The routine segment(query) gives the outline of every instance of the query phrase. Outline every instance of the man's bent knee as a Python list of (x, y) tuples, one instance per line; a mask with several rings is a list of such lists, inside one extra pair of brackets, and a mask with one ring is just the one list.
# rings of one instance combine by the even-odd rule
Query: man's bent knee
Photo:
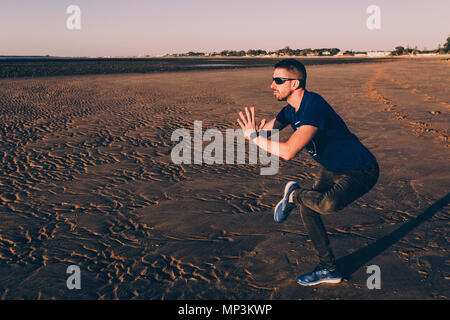
[(303, 205), (321, 214), (326, 215), (335, 213), (342, 209), (342, 208), (335, 199), (331, 199), (323, 196), (325, 194), (312, 190), (296, 190), (294, 196), (294, 203), (298, 206)]
[(340, 210), (343, 209), (335, 202), (337, 201), (332, 201), (328, 199), (323, 199), (318, 206), (319, 212), (324, 215), (332, 214), (336, 213)]

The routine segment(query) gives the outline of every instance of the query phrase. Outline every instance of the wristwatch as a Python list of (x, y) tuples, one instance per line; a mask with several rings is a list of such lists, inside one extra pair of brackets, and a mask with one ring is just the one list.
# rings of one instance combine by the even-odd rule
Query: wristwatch
[(257, 131), (253, 131), (249, 136), (250, 140), (254, 140), (253, 139), (258, 137), (259, 136), (259, 132)]

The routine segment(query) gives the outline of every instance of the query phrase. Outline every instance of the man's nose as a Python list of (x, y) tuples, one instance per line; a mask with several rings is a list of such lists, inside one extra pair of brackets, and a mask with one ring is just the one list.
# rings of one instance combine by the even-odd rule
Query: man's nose
[(276, 89), (276, 85), (274, 81), (272, 81), (270, 88), (272, 89)]

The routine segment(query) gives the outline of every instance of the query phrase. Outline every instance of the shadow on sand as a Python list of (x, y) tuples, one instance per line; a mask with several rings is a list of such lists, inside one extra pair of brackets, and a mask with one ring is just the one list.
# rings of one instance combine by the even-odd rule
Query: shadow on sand
[(346, 279), (350, 278), (352, 274), (372, 259), (397, 242), (404, 237), (408, 233), (433, 216), (450, 202), (450, 193), (446, 193), (448, 194), (429, 207), (426, 211), (417, 217), (401, 226), (393, 232), (385, 236), (373, 243), (353, 253), (343, 257), (337, 260), (337, 264), (341, 272)]

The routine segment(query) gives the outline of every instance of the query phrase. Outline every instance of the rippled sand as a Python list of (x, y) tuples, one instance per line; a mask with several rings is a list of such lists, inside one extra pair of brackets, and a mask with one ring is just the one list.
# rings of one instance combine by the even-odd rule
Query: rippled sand
[[(203, 129), (216, 128), (222, 131), (236, 127), (237, 112), (245, 106), (255, 105), (257, 119), (273, 117), (283, 105), (275, 100), (269, 87), (273, 68), (145, 74), (75, 76), (0, 80), (0, 164), (0, 298), (5, 299), (294, 299), (366, 299), (417, 298), (448, 299), (449, 295), (449, 196), (450, 184), (448, 128), (449, 124), (449, 62), (436, 59), (402, 59), (395, 62), (308, 66), (308, 89), (319, 93), (332, 104), (351, 129), (378, 158), (381, 170), (379, 182), (372, 191), (339, 213), (324, 218), (333, 248), (347, 278), (343, 284), (304, 288), (295, 283), (297, 275), (312, 270), (317, 260), (297, 212), (281, 225), (274, 222), (272, 212), (288, 180), (297, 180), (303, 187), (309, 187), (317, 171), (316, 165), (305, 152), (290, 161), (280, 160), (280, 170), (277, 176), (261, 176), (259, 165), (174, 165), (169, 154), (176, 143), (171, 141), (171, 133), (178, 128), (192, 129), (194, 120), (203, 120)], [(381, 266), (382, 290), (367, 290), (367, 265)], [(68, 290), (66, 268), (74, 264), (81, 268), (82, 290)], [(292, 132), (287, 129), (280, 136), (285, 140)]]

